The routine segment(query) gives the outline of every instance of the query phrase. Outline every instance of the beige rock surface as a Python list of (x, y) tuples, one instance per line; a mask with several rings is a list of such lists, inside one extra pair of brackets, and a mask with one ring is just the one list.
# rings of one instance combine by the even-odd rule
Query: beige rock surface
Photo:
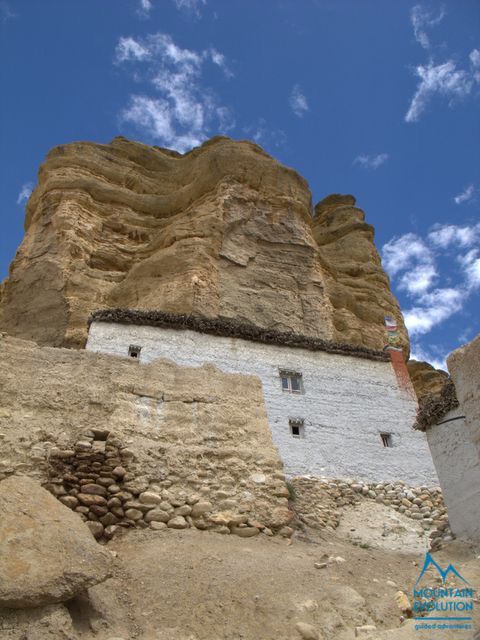
[(447, 372), (434, 368), (430, 363), (413, 360), (408, 360), (407, 365), (408, 371), (418, 399), (420, 400), (424, 397), (431, 394), (439, 395), (448, 377)]
[(111, 559), (109, 553), (97, 544), (88, 529), (76, 515), (52, 496), (36, 482), (26, 477), (14, 477), (0, 481), (0, 607), (16, 608), (37, 607), (68, 600), (80, 592), (105, 580), (110, 575)]
[(380, 258), (374, 243), (374, 228), (365, 222), (365, 213), (355, 206), (356, 202), (354, 196), (333, 194), (316, 204), (313, 222), (313, 234), (318, 245), (321, 262), (325, 276), (328, 297), (332, 306), (333, 338), (336, 340), (381, 349), (386, 343), (384, 316), (392, 316), (396, 317), (400, 338), (400, 344), (408, 355), (409, 347), (408, 336), (399, 306), (390, 289), (389, 279), (382, 267)]
[(146, 309), (231, 317), (263, 326), (382, 349), (385, 343), (383, 315), (395, 315), (400, 325), (404, 346), (408, 344), (397, 302), (392, 295), (373, 242), (373, 229), (364, 222), (364, 213), (355, 207), (352, 196), (332, 196), (319, 203), (314, 221), (308, 184), (293, 170), (281, 165), (253, 143), (218, 137), (182, 156), (178, 153), (117, 138), (105, 146), (81, 141), (52, 149), (40, 170), (38, 183), (27, 205), (24, 240), (11, 266), (9, 277), (0, 288), (0, 328), (11, 335), (47, 345), (81, 347), (86, 341), (86, 320), (93, 310), (116, 307)]

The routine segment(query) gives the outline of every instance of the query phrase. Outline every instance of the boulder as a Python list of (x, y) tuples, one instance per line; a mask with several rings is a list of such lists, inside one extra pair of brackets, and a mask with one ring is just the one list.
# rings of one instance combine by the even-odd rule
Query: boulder
[(79, 517), (67, 507), (62, 504), (36, 482), (26, 477), (13, 476), (0, 482), (0, 607), (16, 608), (35, 607), (66, 601), (82, 591), (110, 577), (111, 555), (95, 542), (93, 535)]

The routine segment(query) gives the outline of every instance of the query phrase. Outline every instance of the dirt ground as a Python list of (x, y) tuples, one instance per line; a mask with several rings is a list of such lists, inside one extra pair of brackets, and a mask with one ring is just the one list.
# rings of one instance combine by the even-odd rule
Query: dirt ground
[[(400, 613), (394, 595), (401, 589), (411, 600), (412, 589), (420, 573), (425, 555), (423, 541), (419, 534), (419, 548), (412, 553), (412, 531), (405, 532), (407, 553), (387, 548), (383, 537), (382, 547), (375, 545), (375, 527), (370, 542), (351, 540), (342, 530), (327, 534), (309, 531), (296, 536), (291, 540), (259, 536), (248, 539), (190, 530), (180, 532), (172, 530), (132, 532), (108, 546), (116, 553), (116, 572), (113, 578), (91, 590), (90, 597), (98, 616), (92, 627), (98, 632), (92, 637), (155, 640), (302, 640), (297, 623), (311, 625), (319, 640), (349, 640), (355, 638), (355, 626), (375, 625), (374, 634), (358, 636), (378, 640), (409, 640), (414, 638), (444, 640), (472, 640), (475, 632), (415, 630), (413, 619), (401, 626)], [(454, 542), (434, 556), (442, 567), (452, 563), (471, 585), (480, 586), (480, 562), (476, 549)], [(348, 514), (351, 524), (356, 524), (357, 529), (365, 524), (364, 514), (359, 509), (357, 522)], [(400, 533), (397, 529), (391, 544), (398, 549)], [(386, 516), (377, 510), (377, 530)], [(474, 614), (475, 629), (479, 629), (479, 611)], [(439, 579), (431, 577), (430, 585), (439, 586)]]
[[(377, 505), (367, 511), (360, 505), (345, 510), (343, 522), (336, 531), (320, 532), (309, 529), (296, 533), (292, 539), (259, 535), (252, 539), (195, 530), (132, 530), (107, 545), (114, 557), (114, 576), (68, 604), (68, 612), (53, 611), (32, 625), (32, 618), (18, 618), (0, 638), (7, 640), (198, 640), (353, 640), (357, 637), (366, 640), (473, 640), (476, 631), (415, 630), (416, 620), (402, 621), (395, 597), (400, 589), (412, 600), (412, 589), (422, 568), (425, 555), (425, 541), (412, 523), (392, 520), (393, 510)], [(453, 541), (434, 556), (442, 568), (452, 563), (473, 589), (480, 586), (480, 550)], [(474, 628), (480, 629), (479, 604), (475, 601)], [(425, 584), (440, 587), (440, 579), (432, 574)], [(373, 624), (369, 633), (354, 628)]]

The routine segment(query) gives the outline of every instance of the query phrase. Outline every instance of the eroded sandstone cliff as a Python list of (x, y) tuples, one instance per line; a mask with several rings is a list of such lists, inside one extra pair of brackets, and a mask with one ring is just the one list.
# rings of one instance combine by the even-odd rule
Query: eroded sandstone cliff
[(24, 239), (0, 292), (0, 328), (14, 336), (34, 340), (43, 345), (79, 347), (85, 344), (88, 315), (97, 309), (119, 307), (203, 314), (210, 317), (230, 317), (268, 327), (380, 349), (385, 345), (383, 315), (394, 315), (399, 323), (403, 346), (409, 345), (398, 305), (392, 294), (373, 242), (373, 230), (351, 196), (328, 198), (318, 205), (313, 219), (309, 186), (296, 172), (278, 163), (255, 144), (218, 137), (183, 155), (119, 138), (106, 145), (80, 142), (53, 148), (40, 170), (38, 183), (27, 205)]

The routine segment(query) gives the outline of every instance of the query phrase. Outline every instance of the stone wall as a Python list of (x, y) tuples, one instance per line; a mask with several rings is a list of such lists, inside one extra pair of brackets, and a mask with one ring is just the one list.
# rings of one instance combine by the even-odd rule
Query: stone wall
[(343, 507), (359, 504), (362, 500), (371, 500), (389, 507), (418, 523), (424, 531), (429, 532), (431, 550), (438, 550), (444, 542), (450, 542), (453, 538), (445, 505), (440, 487), (412, 487), (401, 481), (376, 483), (366, 483), (353, 480), (343, 480), (310, 476), (299, 476), (291, 479), (293, 509), (299, 521), (313, 528), (333, 530), (340, 524)]
[[(35, 477), (84, 518), (107, 527), (119, 524), (123, 526), (193, 526), (246, 535), (279, 530), (291, 520), (282, 465), (271, 438), (260, 380), (252, 376), (225, 374), (210, 364), (200, 368), (186, 368), (161, 360), (148, 364), (91, 352), (43, 347), (3, 335), (0, 340), (0, 440), (1, 444), (0, 479), (15, 473)], [(102, 535), (100, 527), (92, 525), (97, 534)], [(158, 515), (145, 517), (154, 510)]]
[[(342, 478), (349, 477), (374, 481), (403, 480), (413, 485), (436, 484), (437, 479), (424, 434), (412, 430), (417, 406), (415, 400), (400, 389), (391, 363), (292, 347), (257, 343), (237, 338), (208, 335), (194, 331), (93, 321), (86, 349), (127, 357), (130, 344), (141, 346), (140, 361), (146, 364), (160, 358), (168, 358), (181, 365), (201, 366), (205, 363), (213, 363), (223, 371), (258, 375), (262, 381), (273, 438), (289, 475), (312, 474)], [(294, 394), (282, 391), (279, 372), (283, 369), (301, 372), (304, 393)], [(304, 419), (304, 437), (291, 437), (289, 419)], [(392, 447), (383, 447), (380, 433), (392, 434)]]

